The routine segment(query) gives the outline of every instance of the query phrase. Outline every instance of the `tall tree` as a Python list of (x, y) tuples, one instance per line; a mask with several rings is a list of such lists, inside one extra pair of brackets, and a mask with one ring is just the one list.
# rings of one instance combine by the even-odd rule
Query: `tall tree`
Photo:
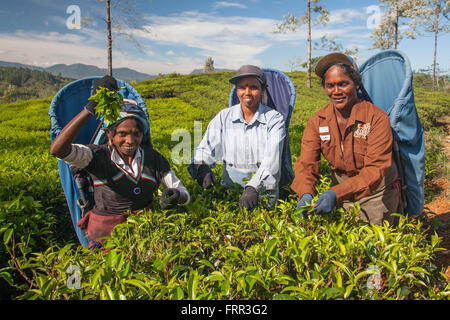
[(397, 49), (398, 44), (404, 35), (410, 38), (415, 38), (416, 30), (413, 24), (408, 30), (401, 32), (400, 29), (402, 25), (407, 25), (406, 21), (409, 19), (414, 19), (418, 14), (417, 8), (419, 8), (422, 4), (423, 0), (379, 0), (381, 4), (380, 5), (387, 8), (387, 12), (383, 16), (383, 18), (379, 25), (374, 31), (371, 37), (374, 41), (373, 46), (374, 48), (387, 49), (392, 48)]
[[(123, 38), (127, 41), (132, 42), (136, 48), (142, 50), (144, 47), (136, 38), (133, 33), (133, 30), (138, 30), (146, 33), (150, 33), (150, 30), (141, 11), (137, 7), (136, 0), (96, 0), (101, 3), (105, 2), (106, 13), (105, 18), (101, 18), (106, 23), (107, 39), (108, 75), (112, 75), (112, 55), (114, 46), (118, 47), (116, 42), (114, 40), (116, 36)], [(83, 21), (83, 25), (87, 26), (92, 24), (93, 17), (88, 16)]]
[[(284, 33), (288, 31), (294, 32), (303, 25), (307, 25), (307, 88), (311, 88), (311, 45), (312, 41), (311, 34), (311, 26), (316, 25), (320, 23), (325, 26), (329, 19), (329, 13), (327, 9), (323, 6), (319, 5), (320, 0), (307, 0), (306, 15), (298, 17), (290, 13), (282, 17), (284, 18), (283, 22), (275, 25), (275, 33)], [(312, 19), (312, 14), (317, 14), (316, 18)]]
[(111, 23), (110, 0), (106, 0), (106, 17), (107, 31), (108, 51), (108, 75), (112, 77), (112, 34)]
[(432, 89), (434, 92), (437, 81), (436, 71), (437, 65), (437, 43), (439, 34), (447, 33), (450, 30), (448, 25), (450, 8), (450, 0), (423, 0), (421, 10), (417, 10), (418, 14), (409, 24), (418, 27), (423, 27), (423, 31), (434, 34), (434, 52), (433, 59), (432, 82)]

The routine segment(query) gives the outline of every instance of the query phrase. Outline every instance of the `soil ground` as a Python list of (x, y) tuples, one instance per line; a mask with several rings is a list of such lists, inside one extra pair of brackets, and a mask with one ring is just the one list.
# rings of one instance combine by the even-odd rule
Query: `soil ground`
[(448, 280), (450, 282), (450, 198), (449, 179), (448, 175), (449, 169), (449, 164), (448, 159), (450, 155), (450, 115), (441, 120), (446, 129), (446, 136), (441, 137), (441, 142), (444, 147), (445, 153), (447, 157), (446, 165), (447, 167), (447, 175), (444, 174), (429, 182), (426, 186), (432, 188), (435, 194), (434, 199), (429, 203), (425, 205), (425, 209), (424, 211), (430, 219), (430, 223), (435, 226), (437, 235), (443, 238), (440, 247), (446, 250), (438, 252), (436, 258), (436, 265), (439, 267), (443, 267)]

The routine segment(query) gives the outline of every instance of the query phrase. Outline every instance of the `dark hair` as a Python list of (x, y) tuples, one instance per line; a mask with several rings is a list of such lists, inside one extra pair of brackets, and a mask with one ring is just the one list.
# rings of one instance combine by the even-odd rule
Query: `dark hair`
[[(352, 67), (346, 64), (340, 63), (331, 66), (329, 67), (336, 66), (340, 67), (347, 76), (350, 77), (357, 87), (361, 87), (362, 83), (362, 79), (360, 73)], [(329, 68), (323, 73), (323, 76), (321, 80), (322, 87), (326, 86), (325, 85), (325, 75)]]

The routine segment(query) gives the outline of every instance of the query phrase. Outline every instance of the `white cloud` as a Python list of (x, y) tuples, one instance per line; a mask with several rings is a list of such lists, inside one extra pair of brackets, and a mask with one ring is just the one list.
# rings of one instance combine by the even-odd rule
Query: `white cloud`
[(338, 10), (332, 10), (329, 16), (329, 24), (343, 24), (347, 25), (356, 21), (358, 21), (358, 25), (360, 24), (359, 21), (362, 20), (367, 19), (368, 16), (363, 12), (352, 9), (342, 9)]
[[(188, 11), (176, 15), (164, 16), (147, 16), (145, 20), (149, 22), (150, 33), (137, 30), (133, 30), (134, 37), (147, 48), (138, 55), (129, 44), (115, 42), (115, 50), (113, 54), (113, 67), (126, 67), (151, 74), (176, 72), (187, 73), (202, 67), (207, 56), (213, 57), (216, 68), (237, 68), (245, 63), (264, 66), (261, 56), (272, 46), (285, 50), (290, 50), (298, 52), (299, 47), (305, 47), (306, 31), (304, 25), (294, 33), (273, 34), (274, 26), (279, 20), (264, 18), (236, 16), (226, 17), (194, 11)], [(0, 42), (2, 46), (0, 53), (0, 60), (42, 65), (82, 63), (95, 65), (102, 68), (106, 67), (106, 38), (103, 30), (84, 27), (76, 32), (53, 32), (43, 33), (18, 31), (12, 34), (0, 34)], [(361, 39), (361, 27), (356, 28), (353, 24), (347, 26), (347, 22), (361, 16), (356, 10), (340, 10), (330, 17), (334, 26), (315, 26), (312, 34), (314, 41), (326, 34), (339, 40), (346, 39), (356, 42)], [(272, 67), (280, 61), (267, 61), (266, 66)], [(167, 49), (168, 44), (173, 49)], [(161, 45), (167, 48), (162, 50)], [(121, 50), (116, 50), (120, 46)]]
[(231, 2), (224, 1), (220, 1), (215, 3), (214, 8), (230, 7), (243, 8), (247, 8), (247, 6), (242, 4)]
[(151, 24), (152, 34), (148, 34), (141, 32), (136, 34), (143, 39), (163, 44), (172, 44), (186, 46), (197, 50), (198, 53), (203, 59), (210, 55), (214, 58), (216, 66), (225, 66), (229, 68), (234, 68), (238, 67), (244, 63), (260, 63), (256, 56), (264, 51), (271, 46), (271, 41), (274, 37), (270, 32), (273, 26), (277, 21), (272, 19), (256, 18), (235, 16), (233, 17), (222, 17), (209, 15), (191, 11), (175, 16), (164, 17), (162, 16), (150, 16), (149, 19)]

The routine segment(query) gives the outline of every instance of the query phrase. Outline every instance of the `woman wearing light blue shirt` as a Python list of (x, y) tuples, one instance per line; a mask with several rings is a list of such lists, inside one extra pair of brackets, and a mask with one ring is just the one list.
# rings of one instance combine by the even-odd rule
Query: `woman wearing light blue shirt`
[(263, 71), (256, 66), (246, 65), (240, 68), (234, 77), (228, 81), (236, 86), (236, 92), (240, 103), (219, 112), (211, 121), (199, 146), (195, 148), (192, 162), (188, 169), (193, 178), (204, 188), (209, 188), (217, 182), (210, 168), (215, 166), (220, 160), (223, 164), (221, 184), (231, 186), (237, 183), (245, 189), (239, 201), (239, 207), (250, 209), (257, 205), (260, 194), (268, 197), (271, 204), (278, 198), (281, 167), (281, 158), (285, 135), (284, 118), (279, 112), (267, 106), (263, 103), (266, 90), (266, 83)]

